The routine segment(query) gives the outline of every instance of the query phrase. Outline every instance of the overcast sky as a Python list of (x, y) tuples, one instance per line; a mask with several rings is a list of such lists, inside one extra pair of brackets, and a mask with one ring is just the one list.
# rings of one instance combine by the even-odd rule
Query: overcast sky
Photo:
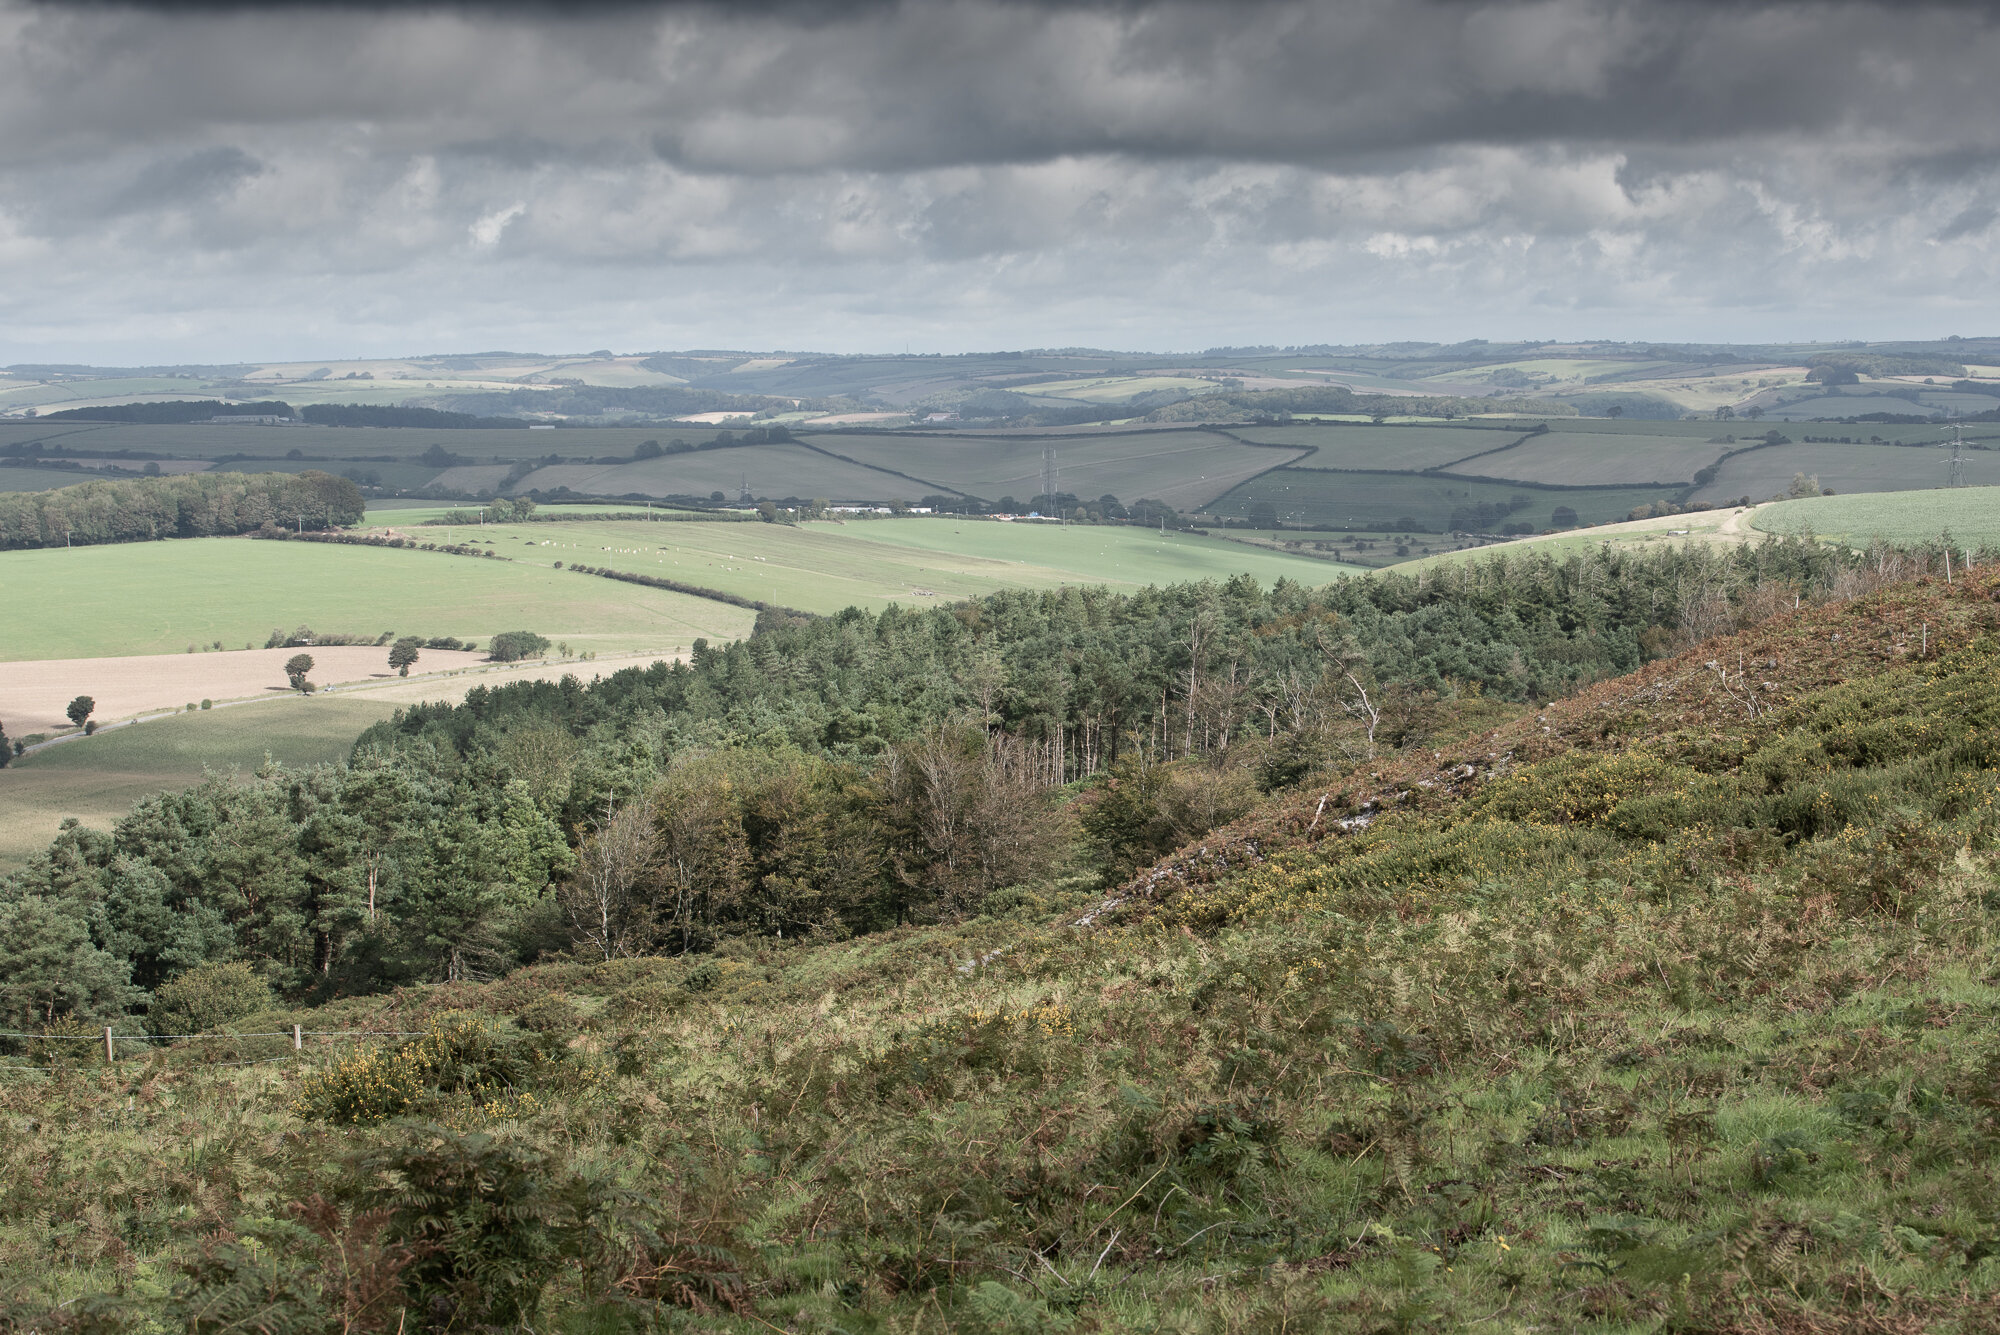
[(2000, 332), (2000, 15), (1993, 4), (1792, 4), (1595, 0), (1177, 4), (949, 0), (839, 4), (133, 5), (0, 0), (0, 360), (121, 363), (614, 347), (952, 351), (1080, 344), (1142, 349), (1425, 338), (1864, 339)]

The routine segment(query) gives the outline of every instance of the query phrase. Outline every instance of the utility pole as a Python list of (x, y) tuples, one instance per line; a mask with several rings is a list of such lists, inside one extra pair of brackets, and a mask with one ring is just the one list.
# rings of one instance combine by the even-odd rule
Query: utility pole
[(1959, 424), (1955, 423), (1949, 427), (1953, 434), (1953, 452), (1949, 462), (1949, 487), (1958, 488), (1965, 486), (1965, 462), (1962, 452), (1962, 431)]

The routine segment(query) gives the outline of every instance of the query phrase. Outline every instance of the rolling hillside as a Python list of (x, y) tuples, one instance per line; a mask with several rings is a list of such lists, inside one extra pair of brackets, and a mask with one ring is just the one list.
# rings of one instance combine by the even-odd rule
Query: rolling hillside
[(0, 1242), (16, 1325), (85, 1297), (95, 1322), (326, 1321), (390, 1332), (416, 1308), (540, 1326), (577, 1314), (745, 1331), (914, 1325), (985, 1331), (1478, 1328), (1494, 1322), (1563, 1330), (1982, 1331), (2000, 1294), (2000, 1242), (1991, 1213), (1999, 796), (1992, 753), (2000, 584), (1911, 581), (1773, 618), (1520, 716), (1316, 775), (1110, 891), (1077, 874), (1007, 889), (959, 919), (856, 938), (737, 942), (709, 956), (552, 962), (494, 982), (411, 987), (309, 1007), (250, 998), (222, 1036), (158, 1044), (128, 1039), (108, 1066), (99, 1033), (59, 1033), (8, 1059), (9, 1074)]

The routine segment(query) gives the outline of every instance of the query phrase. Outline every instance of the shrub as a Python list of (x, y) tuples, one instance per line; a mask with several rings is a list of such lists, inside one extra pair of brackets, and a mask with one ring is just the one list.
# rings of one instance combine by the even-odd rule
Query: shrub
[(212, 699), (204, 698), (200, 703), (201, 710), (210, 710), (213, 706)]
[(361, 1180), (395, 1184), (381, 1189), (382, 1205), (392, 1212), (389, 1234), (416, 1258), (400, 1275), (411, 1297), (445, 1330), (521, 1328), (533, 1316), (546, 1288), (563, 1274), (596, 1269), (585, 1264), (602, 1215), (614, 1213), (607, 1184), (577, 1178), (545, 1151), (473, 1133), (461, 1135), (426, 1126), (367, 1156), (357, 1166)]
[(274, 1000), (268, 983), (246, 962), (232, 961), (205, 964), (177, 976), (156, 990), (148, 1018), (149, 1027), (155, 1034), (193, 1034), (215, 1029), (242, 1016), (270, 1007)]
[(199, 1255), (180, 1266), (182, 1280), (165, 1303), (166, 1328), (204, 1333), (247, 1328), (272, 1335), (338, 1330), (347, 1335), (389, 1335), (410, 1328), (405, 1289), (398, 1279), (416, 1253), (384, 1238), (391, 1211), (343, 1209), (317, 1195), (289, 1207), (290, 1219), (251, 1218), (206, 1239)]

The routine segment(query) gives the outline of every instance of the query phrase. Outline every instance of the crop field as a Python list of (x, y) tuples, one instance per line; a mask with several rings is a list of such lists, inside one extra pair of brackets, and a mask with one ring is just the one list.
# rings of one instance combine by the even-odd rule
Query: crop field
[(1761, 508), (1727, 508), (1607, 524), (1550, 535), (1533, 535), (1502, 542), (1425, 553), (1413, 547), (1413, 557), (1388, 566), (1397, 573), (1413, 573), (1445, 563), (1483, 560), (1496, 555), (1527, 551), (1559, 557), (1610, 549), (1633, 551), (1692, 543), (1728, 546), (1761, 540), (1763, 534), (1752, 525)]
[[(371, 526), (393, 525), (404, 528), (425, 524), (452, 514), (478, 514), (483, 506), (475, 501), (442, 503), (413, 498), (368, 501), (367, 520)], [(576, 518), (589, 518), (612, 513), (627, 513), (647, 507), (645, 502), (606, 502), (602, 503), (544, 504), (536, 506), (535, 515)], [(675, 522), (760, 522), (745, 512), (727, 511), (672, 510), (655, 504), (660, 515)]]
[(1212, 383), (1190, 377), (1134, 375), (1061, 380), (1010, 386), (1012, 393), (1092, 403), (1119, 403), (1141, 394), (1163, 390), (1198, 392), (1216, 388)]
[(1329, 426), (1313, 424), (1229, 427), (1225, 430), (1242, 440), (1269, 445), (1293, 445), (1315, 451), (1293, 466), (1329, 469), (1398, 470), (1418, 471), (1442, 466), (1471, 455), (1501, 447), (1521, 438), (1533, 423), (1518, 426)]
[(17, 866), (45, 848), (64, 818), (75, 817), (88, 826), (107, 829), (143, 797), (198, 783), (206, 771), (251, 773), (268, 757), (291, 767), (345, 760), (359, 732), (392, 714), (395, 704), (367, 697), (291, 697), (266, 704), (185, 714), (106, 731), (85, 740), (51, 747), (21, 758), (0, 771), (0, 872)]
[[(1281, 577), (1312, 584), (1330, 582), (1342, 569), (1322, 560), (1265, 551), (1202, 536), (1130, 527), (915, 518), (798, 525), (647, 524), (641, 521), (515, 526), (524, 536), (503, 541), (503, 550), (522, 543), (523, 562), (539, 557), (652, 575), (815, 612), (832, 613), (850, 605), (878, 609), (891, 603), (974, 597), (1009, 588), (1036, 589), (1088, 584), (1136, 587), (1248, 573), (1266, 585)], [(540, 553), (525, 554), (531, 541)]]
[(1086, 581), (1113, 584), (1165, 584), (1249, 574), (1267, 587), (1281, 577), (1308, 584), (1327, 582), (1353, 567), (1311, 557), (1246, 550), (1244, 544), (1171, 531), (1164, 534), (1140, 527), (975, 522), (931, 519), (867, 525), (867, 538), (941, 556), (1039, 565), (1078, 572)]
[(1604, 436), (1644, 436), (1676, 439), (1692, 438), (1704, 441), (1714, 436), (1736, 435), (1739, 439), (1760, 434), (1765, 428), (1746, 421), (1718, 422), (1708, 419), (1689, 421), (1683, 420), (1635, 419), (1596, 417), (1552, 417), (1543, 419), (1553, 433), (1573, 433)]
[(614, 466), (567, 464), (538, 469), (514, 488), (547, 492), (563, 486), (586, 494), (667, 496), (672, 494), (706, 496), (718, 490), (734, 500), (743, 484), (755, 495), (840, 500), (872, 500), (898, 496), (915, 501), (924, 489), (918, 485), (793, 444), (765, 444), (735, 448), (690, 452)]
[[(1975, 414), (1992, 410), (1997, 401), (1985, 395), (1955, 393), (1945, 384), (1930, 386), (1904, 378), (1887, 379), (1864, 379), (1861, 384), (1817, 395), (1806, 394), (1767, 406), (1769, 417), (1786, 421), (1826, 419), (1881, 413), (1922, 418), (1934, 413)], [(1890, 429), (1897, 431), (1926, 430), (1928, 423), (1894, 423)], [(1900, 396), (1914, 391), (1914, 399)]]
[(1115, 495), (1127, 503), (1141, 498), (1157, 499), (1180, 509), (1195, 509), (1251, 476), (1295, 457), (1277, 450), (1251, 445), (1215, 431), (1182, 430), (1039, 437), (876, 435), (825, 435), (808, 437), (815, 445), (873, 467), (898, 471), (989, 500), (1011, 495), (1024, 504), (1039, 491), (1043, 448), (1056, 449), (1060, 490), (1081, 496)]
[(95, 474), (62, 469), (47, 469), (24, 467), (0, 467), (0, 491), (40, 491), (75, 485), (91, 479)]
[(1731, 445), (1686, 437), (1549, 432), (1506, 451), (1470, 461), (1463, 466), (1463, 472), (1552, 485), (1608, 485), (1688, 483), (1697, 471), (1715, 462)]
[(1456, 510), (1469, 504), (1511, 505), (1514, 497), (1527, 496), (1530, 502), (1509, 517), (1541, 528), (1552, 526), (1554, 508), (1568, 506), (1584, 524), (1624, 519), (1636, 506), (1674, 497), (1677, 488), (1645, 486), (1557, 488), (1403, 473), (1344, 473), (1289, 467), (1267, 473), (1231, 491), (1208, 508), (1208, 512), (1223, 518), (1249, 517), (1252, 505), (1271, 502), (1282, 521), (1317, 527), (1387, 532), (1404, 531), (1406, 519), (1419, 528), (1444, 532)]
[(1229, 541), (1334, 563), (1337, 570), (1351, 568), (1374, 569), (1444, 554), (1473, 550), (1485, 545), (1444, 534), (1359, 533), (1284, 529), (1247, 529), (1233, 527), (1213, 530), (1214, 535)]
[(555, 455), (594, 458), (628, 456), (645, 440), (667, 443), (677, 438), (693, 443), (712, 438), (711, 428), (657, 424), (644, 427), (525, 429), (356, 428), (302, 425), (153, 425), (44, 422), (0, 424), (0, 447), (21, 440), (57, 442), (76, 452), (132, 450), (188, 458), (218, 458), (239, 454), (279, 460), (296, 448), (306, 457), (305, 466), (362, 461), (412, 461), (435, 445), (476, 462), (511, 461)]
[[(421, 485), (432, 485), (452, 492), (479, 493), (497, 493), (502, 490), (506, 478), (513, 466), (502, 463), (455, 466), (437, 472), (424, 483), (417, 484), (393, 482), (389, 485), (411, 488)], [(383, 468), (411, 467), (390, 465)]]
[[(1949, 448), (1854, 444), (1850, 445), (1794, 443), (1751, 450), (1724, 463), (1714, 481), (1696, 493), (1696, 499), (1718, 503), (1745, 495), (1756, 501), (1782, 496), (1797, 473), (1818, 476), (1821, 485), (1843, 493), (1918, 490), (1942, 487), (1949, 481)], [(2000, 451), (1966, 451), (1966, 480), (1974, 486), (2000, 485)], [(1903, 439), (1924, 439), (1907, 433)]]
[(1757, 530), (1782, 535), (1810, 534), (1862, 546), (1879, 537), (1892, 544), (1917, 544), (1933, 541), (1948, 533), (1956, 546), (2000, 546), (2000, 486), (1978, 487), (1792, 499), (1758, 508), (1754, 521)]
[(36, 423), (16, 421), (0, 421), (0, 448), (24, 442), (56, 442), (81, 431), (98, 429), (84, 424), (65, 422), (46, 422)]
[(753, 614), (743, 609), (685, 595), (575, 576), (538, 566), (406, 550), (221, 538), (0, 553), (0, 603), (10, 611), (8, 633), (0, 643), (0, 661), (175, 653), (220, 639), (229, 648), (263, 644), (272, 629), (306, 624), (323, 633), (377, 635), (384, 630), (480, 640), (503, 629), (527, 629), (592, 650), (614, 651), (686, 644), (696, 635), (729, 640), (747, 632)]
[[(1558, 380), (1583, 382), (1594, 376), (1622, 374), (1645, 374), (1653, 371), (1670, 370), (1680, 364), (1671, 362), (1576, 358), (1530, 358), (1508, 361), (1504, 368), (1531, 374), (1552, 376)], [(1485, 384), (1501, 366), (1487, 365), (1458, 370), (1449, 370), (1427, 376), (1427, 380), (1443, 384)]]
[(83, 379), (50, 383), (33, 380), (0, 380), (0, 410), (16, 410), (29, 405), (57, 408), (69, 404), (87, 403), (135, 395), (155, 396), (186, 395), (189, 388), (188, 381), (162, 377), (108, 377), (100, 379)]
[[(64, 706), (79, 693), (89, 694), (96, 703), (95, 717), (101, 725), (142, 713), (176, 708), (205, 698), (220, 701), (282, 697), (291, 691), (282, 665), (299, 650), (280, 648), (78, 659), (43, 659), (0, 662), (0, 720), (14, 737), (69, 729)], [(387, 667), (385, 646), (320, 646), (308, 650), (316, 663), (310, 679), (324, 689), (351, 682), (400, 680)], [(483, 654), (425, 649), (415, 670), (432, 673), (470, 668), (485, 661)]]
[[(376, 677), (386, 661), (383, 648), (320, 647), (311, 651), (316, 659), (315, 680), (340, 681), (349, 676), (338, 665), (355, 660), (367, 682), (305, 697), (283, 690), (267, 691), (272, 675), (258, 676), (252, 687), (270, 698), (231, 704), (220, 703), (229, 682), (188, 683), (182, 658), (167, 656), (135, 660), (165, 670), (150, 678), (122, 683), (110, 680), (105, 670), (134, 660), (83, 660), (69, 693), (88, 688), (100, 702), (99, 717), (115, 719), (116, 691), (135, 688), (139, 709), (179, 708), (210, 691), (217, 692), (218, 708), (100, 729), (95, 736), (37, 750), (0, 771), (0, 874), (46, 846), (65, 816), (106, 829), (138, 799), (198, 782), (206, 770), (254, 772), (269, 757), (291, 767), (346, 759), (358, 733), (403, 706), (421, 702), (461, 702), (469, 689), (574, 674), (584, 679), (655, 661), (657, 654), (605, 655), (587, 662), (551, 659), (508, 665), (485, 664), (479, 655), (426, 651), (410, 678)], [(42, 664), (0, 664), (0, 719), (17, 739), (37, 731), (7, 703), (16, 673)], [(191, 656), (192, 664), (217, 667), (227, 660), (262, 658), (266, 652)], [(268, 650), (278, 664), (294, 650)]]

